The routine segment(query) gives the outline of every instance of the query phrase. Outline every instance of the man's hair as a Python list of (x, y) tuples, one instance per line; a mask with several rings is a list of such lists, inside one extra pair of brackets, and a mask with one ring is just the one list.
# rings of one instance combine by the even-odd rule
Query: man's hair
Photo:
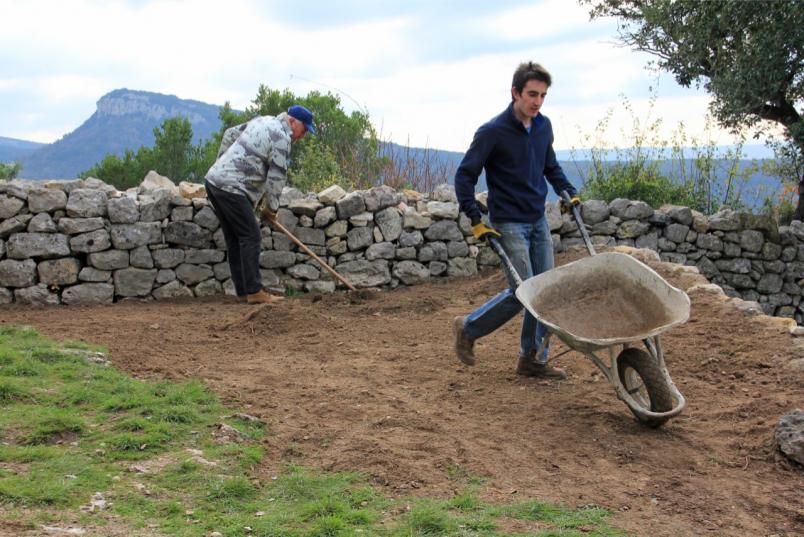
[(535, 80), (543, 82), (550, 88), (552, 80), (550, 73), (540, 64), (532, 62), (525, 62), (520, 64), (514, 73), (511, 87), (513, 86), (520, 95), (528, 81)]

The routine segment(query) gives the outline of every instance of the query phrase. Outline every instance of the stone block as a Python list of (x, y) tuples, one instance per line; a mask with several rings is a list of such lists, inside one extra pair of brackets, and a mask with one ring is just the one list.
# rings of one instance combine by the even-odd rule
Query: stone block
[(120, 250), (109, 250), (92, 253), (88, 256), (89, 264), (94, 267), (101, 270), (115, 270), (129, 267), (129, 252)]
[(84, 189), (77, 189), (70, 192), (66, 205), (66, 212), (68, 216), (73, 217), (82, 218), (104, 216), (107, 214), (107, 203), (108, 199), (106, 193), (100, 190)]
[(428, 267), (416, 261), (401, 261), (394, 264), (393, 272), (393, 276), (406, 285), (415, 285), (428, 281), (431, 275)]
[(37, 267), (40, 283), (47, 285), (69, 285), (78, 281), (78, 276), (81, 266), (78, 259), (71, 257), (41, 261)]
[(151, 293), (157, 272), (156, 268), (154, 269), (125, 268), (127, 269), (116, 270), (113, 274), (114, 285), (116, 294), (123, 297), (146, 296)]
[(67, 196), (65, 192), (60, 190), (49, 188), (41, 188), (43, 189), (33, 188), (28, 193), (28, 208), (31, 213), (35, 213), (53, 212), (57, 210), (65, 209), (67, 204)]
[(9, 259), (5, 259), (0, 262), (0, 287), (27, 287), (33, 285), (36, 281), (36, 269), (37, 265), (35, 261), (31, 259), (19, 260)]
[(139, 208), (136, 200), (128, 196), (124, 196), (119, 198), (112, 198), (107, 201), (107, 208), (109, 220), (112, 224), (131, 224), (139, 221)]
[(113, 301), (115, 288), (112, 284), (106, 283), (85, 283), (68, 287), (62, 291), (61, 299), (64, 304), (71, 305), (88, 305), (111, 304)]
[(54, 233), (58, 231), (58, 228), (49, 213), (37, 213), (30, 221), (26, 230), (30, 233)]
[(105, 224), (104, 219), (100, 217), (86, 218), (76, 218), (64, 217), (59, 219), (57, 226), (60, 232), (69, 235), (75, 235), (89, 232), (104, 228)]
[(91, 232), (73, 236), (69, 241), (69, 246), (74, 252), (89, 253), (100, 252), (109, 249), (112, 245), (109, 233), (106, 229), (99, 229)]
[(6, 243), (6, 253), (9, 258), (18, 259), (25, 259), (34, 257), (51, 258), (69, 256), (71, 253), (67, 235), (50, 233), (16, 233), (10, 237)]
[[(132, 224), (113, 224), (111, 227), (111, 241), (115, 249), (128, 250), (138, 247), (162, 242), (161, 224), (158, 222), (141, 222)], [(168, 230), (173, 225), (194, 225), (189, 223), (179, 222), (168, 224)]]

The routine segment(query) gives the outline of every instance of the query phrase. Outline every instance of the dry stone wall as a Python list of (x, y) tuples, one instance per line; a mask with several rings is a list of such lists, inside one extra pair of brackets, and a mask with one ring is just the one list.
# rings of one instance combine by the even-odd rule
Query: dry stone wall
[[(84, 180), (0, 182), (0, 303), (51, 304), (103, 304), (130, 298), (165, 298), (233, 293), (223, 236), (216, 216), (198, 186), (177, 187), (167, 180), (144, 182), (139, 189), (122, 192), (94, 178)], [(494, 252), (472, 237), (470, 222), (459, 210), (453, 187), (441, 184), (433, 193), (398, 191), (386, 186), (348, 193), (336, 185), (316, 194), (285, 188), (278, 213), (279, 221), (357, 287), (393, 287), (423, 283), (432, 279), (476, 274), (477, 269), (500, 264)], [(708, 217), (682, 206), (665, 206), (656, 211), (644, 202), (619, 199), (610, 203), (594, 200), (583, 203), (582, 212), (595, 245), (628, 245), (657, 251), (663, 260), (694, 266), (729, 295), (758, 303), (767, 314), (794, 318), (801, 325), (804, 312), (801, 289), (804, 284), (804, 223), (778, 227), (768, 218), (726, 210)], [(261, 272), (266, 288), (331, 293), (341, 285), (281, 233), (262, 226)], [(556, 251), (583, 244), (574, 222), (550, 202), (547, 215)]]

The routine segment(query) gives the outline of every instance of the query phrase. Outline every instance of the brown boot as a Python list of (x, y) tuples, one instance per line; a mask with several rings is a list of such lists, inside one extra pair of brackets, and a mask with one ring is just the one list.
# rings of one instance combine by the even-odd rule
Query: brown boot
[(272, 304), (283, 300), (283, 297), (272, 295), (263, 289), (257, 292), (246, 296), (246, 302), (249, 304)]
[(520, 356), (516, 372), (519, 375), (529, 377), (552, 379), (562, 380), (567, 378), (566, 372), (562, 369), (545, 364), (535, 362), (532, 358), (525, 356)]
[(473, 350), (474, 340), (468, 337), (464, 331), (464, 316), (458, 316), (453, 319), (452, 327), (455, 338), (454, 346), (456, 355), (460, 361), (467, 365), (475, 365), (476, 361)]

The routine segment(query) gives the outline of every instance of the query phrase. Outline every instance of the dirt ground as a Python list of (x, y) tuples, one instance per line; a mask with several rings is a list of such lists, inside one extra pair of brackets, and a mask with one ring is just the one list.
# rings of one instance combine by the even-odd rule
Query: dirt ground
[[(667, 366), (688, 403), (683, 414), (656, 430), (639, 425), (592, 362), (573, 350), (555, 360), (570, 373), (567, 381), (527, 379), (514, 375), (518, 349), (519, 319), (477, 343), (478, 365), (468, 368), (456, 360), (452, 351), (451, 318), (471, 310), (503, 287), (503, 277), (496, 271), (469, 278), (390, 291), (293, 297), (275, 306), (247, 306), (230, 297), (162, 302), (126, 302), (104, 307), (2, 307), (0, 322), (31, 325), (53, 339), (78, 339), (107, 346), (114, 364), (144, 379), (200, 377), (228, 403), (267, 421), (266, 460), (258, 473), (267, 480), (290, 462), (328, 470), (361, 470), (391, 495), (449, 496), (463, 487), (457, 473), (486, 477), (480, 495), (498, 503), (535, 498), (577, 506), (596, 504), (614, 511), (612, 523), (637, 536), (788, 536), (804, 534), (804, 472), (778, 454), (772, 446), (772, 432), (781, 414), (804, 406), (804, 374), (784, 367), (790, 360), (804, 356), (787, 329), (777, 321), (743, 312), (709, 292), (693, 291), (691, 320), (663, 335)], [(661, 263), (651, 264), (673, 285), (685, 289), (701, 281)], [(559, 343), (553, 343), (554, 355), (566, 349)]]

